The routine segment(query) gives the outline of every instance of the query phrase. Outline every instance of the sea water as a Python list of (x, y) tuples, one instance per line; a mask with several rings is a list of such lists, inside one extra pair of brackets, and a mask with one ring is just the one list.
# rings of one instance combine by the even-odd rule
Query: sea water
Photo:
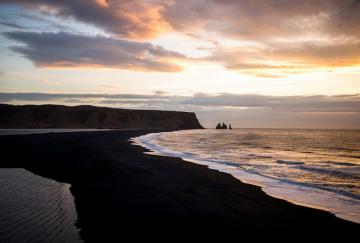
[(79, 234), (79, 230), (75, 225), (77, 219), (77, 215), (73, 197), (69, 189), (70, 185), (42, 177), (36, 175), (24, 169), (8, 169), (0, 168), (0, 242), (8, 243), (27, 242), (56, 242), (67, 243), (82, 242)]
[[(64, 243), (83, 242), (79, 234), (79, 229), (76, 227), (77, 215), (73, 196), (70, 191), (70, 185), (36, 175), (24, 169), (14, 168), (0, 168), (0, 242), (4, 242), (9, 243), (14, 242), (59, 242)], [(76, 132), (99, 131), (98, 129), (0, 129), (0, 135), (19, 135), (49, 133)]]
[(327, 130), (275, 129), (241, 129), (225, 130), (206, 129), (202, 130), (189, 130), (149, 134), (132, 139), (136, 144), (146, 147), (158, 155), (179, 157), (192, 162), (205, 165), (213, 169), (228, 173), (244, 182), (260, 186), (269, 195), (287, 200), (293, 203), (328, 211), (341, 218), (355, 222), (360, 223), (360, 130)]

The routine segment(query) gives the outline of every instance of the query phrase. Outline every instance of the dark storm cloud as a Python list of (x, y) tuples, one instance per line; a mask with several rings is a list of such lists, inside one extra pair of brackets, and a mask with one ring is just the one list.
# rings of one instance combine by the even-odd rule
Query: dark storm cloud
[(29, 32), (8, 32), (4, 34), (9, 38), (24, 44), (26, 46), (15, 46), (11, 47), (12, 50), (21, 54), (33, 61), (38, 67), (101, 67), (153, 71), (173, 72), (180, 71), (181, 67), (171, 62), (172, 59), (186, 58), (177, 52), (169, 51), (161, 47), (155, 46), (149, 43), (129, 41), (110, 38), (99, 36), (86, 36), (67, 33), (63, 32), (55, 33), (45, 32), (41, 33)]

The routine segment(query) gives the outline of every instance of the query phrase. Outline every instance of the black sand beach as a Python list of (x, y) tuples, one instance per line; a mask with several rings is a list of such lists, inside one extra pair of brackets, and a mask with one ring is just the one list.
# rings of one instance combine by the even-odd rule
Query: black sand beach
[(0, 137), (2, 156), (0, 168), (24, 168), (39, 175), (72, 184), (71, 191), (75, 198), (75, 202), (78, 213), (78, 226), (81, 230), (81, 236), (87, 242), (143, 242), (208, 241), (221, 240), (221, 242), (240, 241), (250, 238), (273, 238), (290, 241), (302, 238), (312, 239), (316, 238), (329, 239), (339, 238), (343, 240), (356, 239), (360, 231), (360, 225), (339, 219), (327, 212), (294, 205), (283, 200), (276, 199), (267, 195), (258, 187), (242, 183), (229, 175), (176, 158), (147, 155), (142, 147), (131, 145), (129, 138), (139, 136), (156, 130), (125, 130), (121, 131), (113, 131), (5, 136)]

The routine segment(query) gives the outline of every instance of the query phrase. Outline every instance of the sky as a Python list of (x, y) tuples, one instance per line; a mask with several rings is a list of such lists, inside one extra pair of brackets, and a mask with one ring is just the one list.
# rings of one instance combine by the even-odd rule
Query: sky
[(214, 127), (220, 121), (232, 123), (233, 127), (312, 128), (360, 128), (360, 0), (251, 0), (61, 0), (0, 0), (0, 102), (14, 104), (39, 104), (50, 103), (70, 105), (86, 104), (122, 108), (193, 111), (205, 127)]

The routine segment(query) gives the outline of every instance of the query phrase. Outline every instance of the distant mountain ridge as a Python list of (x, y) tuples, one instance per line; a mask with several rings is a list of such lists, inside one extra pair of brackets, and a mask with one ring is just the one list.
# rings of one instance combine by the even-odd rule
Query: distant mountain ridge
[(135, 110), (90, 106), (86, 105), (78, 106), (48, 105), (16, 105), (0, 104), (0, 128), (97, 128), (140, 129), (146, 128), (159, 129), (198, 129), (203, 128), (199, 122), (195, 113), (191, 112), (166, 111), (150, 110)]

